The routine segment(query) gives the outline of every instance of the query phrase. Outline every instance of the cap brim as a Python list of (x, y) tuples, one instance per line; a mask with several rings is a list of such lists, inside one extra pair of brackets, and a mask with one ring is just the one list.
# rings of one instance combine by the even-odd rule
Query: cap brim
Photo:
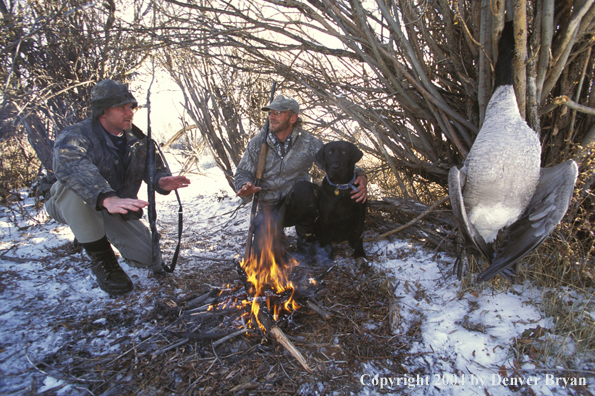
[(119, 102), (111, 107), (116, 107), (131, 103), (135, 104), (134, 105), (133, 108), (138, 106), (138, 102), (133, 98), (129, 98)]
[(261, 108), (262, 111), (276, 110), (279, 111), (292, 111), (286, 107), (281, 105), (277, 103), (272, 103), (269, 105)]

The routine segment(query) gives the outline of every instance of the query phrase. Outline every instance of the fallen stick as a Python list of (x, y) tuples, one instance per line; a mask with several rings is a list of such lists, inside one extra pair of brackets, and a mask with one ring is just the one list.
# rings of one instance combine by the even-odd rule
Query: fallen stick
[(213, 346), (216, 346), (233, 338), (239, 335), (245, 334), (251, 331), (247, 329), (242, 329), (228, 335), (214, 342), (213, 341)]
[(313, 371), (309, 366), (307, 362), (303, 356), (290, 340), (288, 339), (280, 328), (275, 325), (272, 325), (269, 331), (271, 335), (293, 355), (298, 361), (306, 371), (311, 372)]
[(278, 326), (271, 320), (267, 316), (263, 311), (263, 309), (261, 309), (258, 314), (258, 319), (265, 327), (268, 333), (270, 333), (275, 339), (278, 342), (285, 347), (290, 354), (300, 363), (305, 370), (311, 373), (313, 370), (309, 366), (306, 360), (303, 356), (299, 351)]
[(169, 334), (176, 337), (183, 338), (190, 340), (216, 339), (223, 338), (235, 333), (225, 332), (181, 332), (165, 331)]
[(373, 360), (377, 360), (392, 359), (404, 357), (418, 356), (430, 354), (434, 353), (433, 349), (432, 351), (423, 352), (411, 353), (402, 354), (387, 356), (366, 357), (364, 356), (355, 356), (354, 359), (357, 360), (368, 361)]
[(307, 302), (308, 307), (320, 315), (323, 319), (327, 319), (331, 317), (333, 315), (316, 304), (309, 300)]
[(19, 263), (25, 263), (37, 260), (35, 259), (26, 259), (18, 257), (14, 257), (5, 255), (1, 255), (0, 258), (2, 260), (4, 260)]
[(205, 260), (215, 261), (219, 261), (234, 262), (235, 258), (214, 257), (210, 256), (207, 256), (192, 254), (194, 255), (188, 255), (187, 257), (195, 258)]
[(321, 348), (319, 347), (337, 348), (341, 349), (341, 346), (337, 344), (325, 343), (316, 343), (301, 339), (297, 337), (293, 337), (288, 335), (285, 336), (290, 340), (295, 343), (300, 344), (307, 346)]
[(168, 351), (172, 349), (174, 349), (185, 344), (189, 342), (189, 339), (185, 339), (178, 342), (167, 347), (156, 351), (151, 355), (151, 359), (153, 359), (157, 356)]
[(336, 263), (335, 263), (327, 269), (315, 279), (317, 285), (334, 269), (337, 267)]
[(390, 329), (393, 334), (398, 334), (401, 330), (401, 321), (400, 306), (395, 294), (396, 289), (399, 285), (400, 281), (397, 282), (396, 286), (392, 283), (388, 276), (385, 280), (380, 283), (379, 288), (380, 292), (385, 295), (388, 300), (389, 304), (389, 311), (387, 319)]
[(193, 299), (186, 302), (186, 309), (190, 309), (193, 308), (200, 306), (203, 302), (204, 301), (216, 294), (220, 292), (220, 289), (214, 289), (198, 297)]
[(438, 207), (449, 199), (448, 195), (442, 198), (438, 201), (433, 204), (424, 212), (409, 222), (393, 230), (386, 232), (386, 233), (369, 238), (365, 238), (364, 241), (367, 242), (373, 241), (377, 239), (383, 238), (393, 234), (399, 232), (408, 227), (414, 224), (426, 216)]
[(230, 394), (233, 394), (237, 392), (245, 390), (254, 389), (258, 388), (261, 385), (258, 383), (243, 383), (236, 386), (229, 391)]

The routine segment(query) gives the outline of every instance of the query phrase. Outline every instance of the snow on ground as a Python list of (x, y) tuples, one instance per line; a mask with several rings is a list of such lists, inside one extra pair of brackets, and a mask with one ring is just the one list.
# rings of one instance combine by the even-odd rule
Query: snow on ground
[[(472, 394), (511, 395), (511, 389), (502, 385), (515, 363), (510, 351), (511, 341), (531, 329), (552, 327), (552, 319), (543, 317), (536, 307), (543, 291), (534, 289), (528, 284), (515, 286), (508, 292), (495, 292), (488, 288), (481, 292), (461, 293), (458, 280), (453, 275), (444, 280), (443, 269), (427, 251), (418, 250), (406, 259), (381, 261), (376, 265), (390, 272), (398, 285), (395, 293), (401, 303), (401, 313), (406, 326), (420, 320), (423, 343), (414, 346), (409, 352), (427, 353), (419, 356), (434, 370), (429, 374), (411, 375), (410, 379), (402, 376), (392, 378), (395, 383), (400, 379), (403, 385), (407, 380), (407, 386), (394, 388), (417, 390), (420, 394), (445, 394), (462, 395)], [(559, 379), (559, 375), (552, 376), (533, 370), (536, 366), (528, 361), (519, 363), (521, 378), (532, 383), (531, 389), (539, 395), (565, 394), (563, 386), (552, 385)], [(378, 243), (375, 248), (379, 252), (392, 252), (415, 251), (415, 247), (405, 241)], [(373, 371), (368, 374), (372, 377), (378, 374), (378, 381), (385, 377), (390, 383), (391, 373), (377, 373)], [(371, 377), (366, 377), (364, 381), (371, 386)], [(593, 383), (593, 378), (584, 378), (585, 382)], [(504, 366), (508, 371), (500, 369)]]
[[(412, 346), (408, 366), (403, 368), (411, 375), (397, 375), (379, 365), (363, 362), (357, 380), (361, 385), (361, 395), (394, 394), (510, 395), (520, 388), (506, 382), (516, 372), (517, 382), (528, 383), (534, 395), (575, 394), (563, 383), (573, 381), (592, 387), (594, 380), (587, 370), (572, 377), (562, 371), (541, 370), (526, 354), (517, 361), (511, 349), (514, 340), (540, 328), (552, 328), (553, 320), (544, 316), (538, 309), (543, 290), (533, 288), (530, 284), (516, 285), (507, 291), (482, 290), (462, 291), (456, 278), (444, 272), (453, 259), (421, 248), (405, 240), (366, 243), (365, 248), (375, 260), (371, 263), (374, 269), (384, 271), (391, 276), (400, 308), (401, 330), (395, 337), (406, 337), (406, 331), (419, 325), (423, 341)], [(158, 296), (185, 297), (185, 291), (178, 289), (175, 281), (165, 282), (148, 277), (146, 270), (128, 267), (121, 259), (122, 266), (135, 282), (135, 290), (124, 297), (111, 298), (99, 289), (87, 267), (89, 262), (82, 253), (72, 251), (72, 235), (69, 228), (48, 219), (44, 211), (36, 211), (32, 197), (10, 207), (0, 209), (0, 395), (25, 395), (54, 390), (57, 395), (90, 394), (83, 386), (68, 382), (65, 378), (58, 379), (40, 369), (38, 363), (49, 360), (72, 340), (73, 328), (83, 329), (89, 337), (76, 341), (78, 345), (99, 355), (120, 350), (119, 340), (126, 337), (142, 339), (150, 330), (151, 322), (137, 318), (151, 318)], [(219, 257), (230, 258), (242, 253), (249, 208), (245, 206), (237, 210), (239, 204), (223, 175), (212, 163), (202, 164), (208, 168), (201, 174), (190, 174), (191, 186), (180, 191), (184, 207), (185, 237), (198, 241), (182, 249), (181, 258)], [(171, 236), (177, 233), (177, 202), (173, 193), (166, 197), (158, 196), (159, 227)], [(175, 274), (208, 270), (209, 260), (193, 260), (193, 266), (179, 264)], [(414, 374), (419, 367), (431, 367), (431, 373)], [(171, 252), (176, 244), (169, 241), (163, 249)], [(169, 161), (175, 170), (177, 163), (172, 157)], [(124, 316), (134, 324), (121, 323)]]

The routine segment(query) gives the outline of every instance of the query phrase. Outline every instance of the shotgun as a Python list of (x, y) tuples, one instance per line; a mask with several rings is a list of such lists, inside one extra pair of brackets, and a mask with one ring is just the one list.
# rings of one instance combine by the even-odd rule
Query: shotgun
[[(266, 159), (268, 148), (266, 141), (268, 133), (269, 118), (268, 115), (263, 128), (264, 132), (260, 147), (256, 171), (255, 174), (255, 180), (253, 184), (255, 187), (259, 187), (263, 175), (266, 162)], [(250, 219), (250, 223), (246, 243), (244, 262), (248, 260), (251, 254), (255, 225), (255, 219), (258, 207), (259, 196), (259, 192), (253, 193), (252, 205)], [(269, 104), (273, 101), (276, 87), (276, 82), (274, 81), (272, 86)]]
[[(160, 252), (159, 240), (160, 236), (157, 230), (156, 223), (157, 216), (156, 209), (155, 192), (156, 164), (155, 160), (157, 147), (161, 158), (167, 170), (172, 173), (163, 154), (152, 137), (150, 115), (151, 111), (150, 94), (151, 89), (155, 76), (153, 71), (153, 76), (147, 92), (147, 165), (148, 179), (147, 188), (149, 205), (148, 208), (148, 218), (150, 227), (152, 244), (151, 242), (153, 261)], [(178, 242), (172, 260), (170, 267), (162, 262), (162, 267), (165, 272), (172, 273), (175, 269), (180, 249), (182, 231), (183, 227), (183, 210), (181, 200), (178, 191), (174, 190), (179, 205), (178, 212)]]

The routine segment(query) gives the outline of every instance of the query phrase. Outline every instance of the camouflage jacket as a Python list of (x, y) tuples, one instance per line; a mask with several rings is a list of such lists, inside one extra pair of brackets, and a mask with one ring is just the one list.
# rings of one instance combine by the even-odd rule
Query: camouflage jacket
[[(140, 129), (135, 126), (129, 131), (125, 131), (127, 143), (123, 164), (120, 158), (116, 148), (101, 126), (98, 120), (88, 119), (63, 129), (58, 135), (54, 146), (53, 157), (53, 164), (54, 172), (58, 180), (92, 206), (97, 207), (97, 200), (100, 194), (115, 195), (121, 198), (136, 198), (142, 181), (148, 182), (147, 161), (147, 139)], [(157, 153), (156, 165), (155, 190), (162, 194), (170, 193), (159, 188), (158, 181), (162, 177), (171, 175)]]
[[(299, 127), (292, 131), (292, 145), (283, 159), (278, 153), (273, 143), (267, 133), (267, 142), (268, 148), (264, 173), (260, 185), (263, 189), (260, 197), (262, 201), (271, 203), (276, 202), (287, 195), (295, 182), (304, 180), (311, 181), (310, 171), (315, 160), (316, 153), (322, 148), (323, 144), (319, 139), (305, 132)], [(237, 167), (234, 179), (234, 184), (237, 192), (246, 182), (254, 183), (259, 151), (263, 136), (266, 131), (262, 130), (259, 134), (250, 140), (245, 153)]]

